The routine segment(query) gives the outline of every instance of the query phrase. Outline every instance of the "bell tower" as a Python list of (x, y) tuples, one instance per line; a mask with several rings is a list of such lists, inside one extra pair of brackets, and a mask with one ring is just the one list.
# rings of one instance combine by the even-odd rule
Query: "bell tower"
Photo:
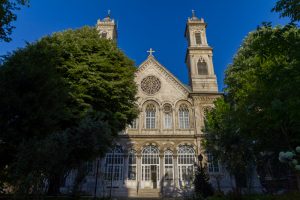
[(116, 27), (115, 20), (111, 18), (111, 13), (109, 9), (107, 17), (106, 16), (103, 20), (99, 19), (97, 22), (96, 27), (99, 32), (100, 37), (103, 38), (111, 40), (113, 40), (117, 41), (117, 31)]
[(195, 15), (195, 11), (192, 11), (192, 17), (188, 19), (186, 27), (185, 36), (188, 42), (188, 46), (186, 54), (186, 59), (185, 61), (188, 68), (189, 74), (190, 85), (193, 92), (208, 92), (206, 93), (214, 92), (218, 92), (217, 80), (214, 72), (213, 61), (212, 59), (213, 55), (213, 50), (208, 44), (206, 34), (206, 29), (207, 25), (202, 18), (200, 19)]

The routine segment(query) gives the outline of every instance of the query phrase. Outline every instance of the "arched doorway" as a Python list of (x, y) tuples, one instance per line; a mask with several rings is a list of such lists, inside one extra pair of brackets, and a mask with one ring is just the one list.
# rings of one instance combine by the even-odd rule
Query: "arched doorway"
[(159, 186), (159, 178), (160, 180), (159, 171), (159, 151), (157, 147), (153, 146), (148, 146), (144, 148), (142, 152), (142, 180), (141, 187), (144, 188), (158, 188)]
[(178, 154), (178, 162), (179, 182), (179, 186), (182, 187), (191, 187), (193, 182), (194, 176), (194, 165), (196, 160), (195, 157), (195, 152), (192, 146), (184, 145), (183, 145), (179, 147)]

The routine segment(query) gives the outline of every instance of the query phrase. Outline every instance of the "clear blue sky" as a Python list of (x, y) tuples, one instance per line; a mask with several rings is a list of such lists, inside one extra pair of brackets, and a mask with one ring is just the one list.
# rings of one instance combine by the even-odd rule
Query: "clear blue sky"
[(231, 62), (243, 39), (250, 31), (254, 30), (263, 22), (270, 21), (274, 25), (285, 24), (287, 20), (279, 19), (278, 13), (271, 13), (271, 9), (275, 4), (276, 0), (30, 0), (30, 8), (24, 8), (18, 12), (18, 20), (13, 24), (17, 27), (12, 35), (13, 41), (9, 43), (0, 43), (0, 55), (3, 55), (20, 47), (24, 47), (25, 42), (31, 42), (51, 33), (71, 28), (72, 29), (78, 28), (85, 25), (94, 26), (99, 18), (103, 18), (107, 15), (107, 10), (111, 9), (113, 18), (117, 21), (119, 37), (118, 42), (120, 48), (138, 65), (146, 59), (147, 55), (146, 51), (151, 47), (156, 51), (155, 56), (159, 61), (184, 83), (188, 83), (188, 78), (187, 69), (184, 61), (187, 44), (184, 36), (184, 32), (187, 18), (191, 15), (191, 10), (195, 9), (198, 17), (203, 17), (208, 24), (207, 35), (209, 44), (214, 48), (214, 65), (218, 80), (220, 91), (223, 87), (224, 72), (226, 68)]

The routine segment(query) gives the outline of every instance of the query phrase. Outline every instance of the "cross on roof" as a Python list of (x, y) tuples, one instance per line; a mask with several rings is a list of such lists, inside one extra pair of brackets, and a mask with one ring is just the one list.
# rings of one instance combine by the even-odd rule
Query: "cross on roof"
[(149, 53), (149, 56), (153, 56), (154, 51), (155, 52), (151, 47), (150, 50), (146, 51)]

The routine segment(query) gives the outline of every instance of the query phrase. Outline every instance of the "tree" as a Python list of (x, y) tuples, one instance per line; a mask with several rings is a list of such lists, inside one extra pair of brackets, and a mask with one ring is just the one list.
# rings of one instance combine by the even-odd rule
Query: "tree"
[[(225, 151), (224, 154), (233, 153), (233, 157), (239, 154), (247, 154), (253, 152), (255, 159), (257, 165), (265, 166), (275, 160), (278, 164), (270, 167), (278, 168), (283, 166), (278, 161), (278, 153), (283, 150), (293, 150), (300, 142), (300, 101), (298, 97), (300, 94), (300, 30), (294, 25), (290, 25), (272, 28), (270, 24), (266, 24), (247, 36), (237, 53), (232, 64), (228, 68), (226, 72), (225, 83), (226, 84), (224, 100), (218, 100), (215, 104), (215, 109), (208, 113), (206, 124), (206, 130), (209, 136), (216, 140), (208, 139), (210, 146), (219, 148), (219, 151)], [(236, 157), (227, 160), (232, 160), (240, 161)], [(250, 163), (245, 159), (243, 165)], [(282, 173), (284, 170), (274, 170)]]
[(222, 98), (217, 99), (214, 103), (215, 107), (208, 111), (206, 115), (205, 122), (205, 127), (204, 131), (206, 134), (203, 141), (203, 145), (212, 153), (215, 159), (220, 161), (222, 165), (226, 168), (229, 173), (234, 178), (236, 185), (235, 190), (239, 195), (242, 187), (251, 187), (251, 183), (250, 183), (253, 172), (254, 161), (253, 146), (252, 140), (240, 131), (239, 122), (241, 119), (238, 114), (233, 105), (229, 104), (226, 99)]
[(214, 192), (212, 185), (209, 182), (209, 177), (206, 172), (206, 171), (203, 167), (199, 167), (199, 165), (195, 174), (195, 178), (194, 182), (196, 198), (199, 199), (204, 198), (205, 200), (208, 196), (212, 196)]
[(20, 5), (23, 6), (28, 5), (29, 1), (30, 0), (1, 0), (0, 7), (0, 41), (4, 41), (7, 42), (11, 41), (10, 34), (11, 36), (12, 31), (15, 27), (11, 24), (17, 19), (15, 12), (16, 11), (20, 9)]
[(289, 17), (293, 23), (300, 20), (300, 1), (298, 0), (279, 0), (276, 4), (272, 11), (279, 12), (281, 17)]
[(227, 68), (225, 82), (227, 86), (226, 91), (228, 95), (228, 101), (234, 105), (241, 119), (239, 123), (239, 128), (254, 140), (258, 151), (267, 150), (265, 151), (276, 152), (280, 149), (288, 148), (294, 149), (300, 141), (299, 133), (300, 119), (299, 109), (300, 103), (299, 98), (300, 92), (299, 88), (300, 84), (300, 59), (299, 55), (300, 45), (300, 30), (293, 25), (288, 25), (284, 27), (277, 27), (273, 28), (268, 24), (249, 34), (249, 35), (236, 55), (233, 64)]
[(42, 184), (48, 181), (48, 193), (57, 194), (62, 180), (66, 173), (81, 166), (84, 162), (102, 155), (111, 144), (112, 139), (136, 117), (137, 113), (135, 102), (136, 86), (134, 80), (135, 67), (133, 63), (119, 50), (114, 42), (100, 38), (96, 28), (85, 27), (77, 30), (68, 30), (45, 37), (36, 42), (16, 51), (10, 55), (6, 56), (0, 67), (0, 111), (1, 109), (0, 120), (1, 162), (1, 169), (6, 171), (11, 183), (23, 193), (31, 193), (40, 188)]

